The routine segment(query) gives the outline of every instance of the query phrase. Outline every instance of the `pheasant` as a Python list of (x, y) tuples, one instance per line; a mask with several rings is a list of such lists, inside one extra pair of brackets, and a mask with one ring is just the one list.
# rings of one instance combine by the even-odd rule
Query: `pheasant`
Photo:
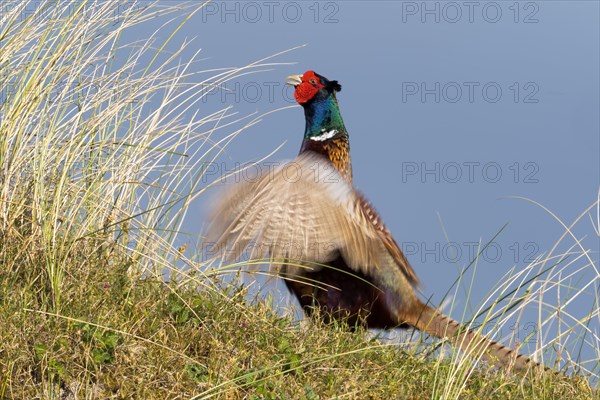
[(246, 250), (252, 260), (268, 256), (272, 270), (281, 275), (289, 289), (297, 298), (305, 314), (310, 317), (318, 310), (320, 315), (329, 320), (344, 320), (351, 328), (361, 323), (367, 328), (391, 329), (412, 327), (442, 339), (447, 338), (452, 344), (471, 354), (482, 354), (490, 361), (500, 366), (521, 372), (541, 367), (538, 363), (469, 329), (421, 301), (416, 294), (419, 282), (415, 272), (378, 214), (366, 198), (353, 187), (348, 134), (341, 115), (336, 95), (341, 89), (340, 84), (309, 70), (302, 75), (289, 76), (287, 83), (295, 87), (294, 97), (304, 110), (306, 125), (301, 149), (296, 159), (249, 181), (238, 183), (224, 193), (213, 211), (208, 236), (215, 240), (215, 247), (227, 253), (227, 259), (238, 259)]

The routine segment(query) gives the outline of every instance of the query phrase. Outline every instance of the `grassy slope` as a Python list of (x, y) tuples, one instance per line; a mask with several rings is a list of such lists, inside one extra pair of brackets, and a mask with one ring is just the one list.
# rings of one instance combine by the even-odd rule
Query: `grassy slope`
[[(386, 346), (360, 332), (350, 333), (338, 327), (309, 323), (299, 325), (290, 319), (275, 316), (268, 305), (262, 303), (248, 304), (244, 299), (243, 290), (232, 286), (213, 289), (181, 288), (150, 278), (132, 281), (126, 278), (127, 263), (117, 259), (86, 259), (85, 268), (73, 268), (64, 283), (63, 304), (57, 315), (50, 309), (43, 276), (32, 276), (23, 272), (39, 270), (39, 260), (25, 261), (19, 271), (0, 270), (0, 344), (0, 398), (12, 399), (53, 398), (107, 398), (174, 399), (211, 394), (219, 398), (363, 398), (398, 398), (427, 399), (442, 396), (444, 388), (462, 385), (452, 381), (451, 374), (456, 372), (451, 364), (394, 346)], [(556, 376), (532, 377), (526, 381), (494, 370), (475, 369), (460, 391), (460, 398), (469, 399), (497, 398), (552, 399), (558, 398), (581, 399), (593, 397), (585, 382)]]

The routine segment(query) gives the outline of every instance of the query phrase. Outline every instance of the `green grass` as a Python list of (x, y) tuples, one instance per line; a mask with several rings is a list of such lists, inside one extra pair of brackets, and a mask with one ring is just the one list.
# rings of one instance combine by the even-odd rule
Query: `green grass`
[[(204, 397), (227, 398), (365, 398), (438, 398), (442, 390), (454, 377), (455, 369), (449, 360), (441, 361), (409, 346), (385, 344), (360, 332), (352, 333), (342, 327), (312, 323), (295, 323), (292, 318), (277, 316), (265, 302), (247, 302), (244, 287), (232, 285), (220, 288), (199, 290), (195, 288), (165, 283), (153, 278), (126, 279), (127, 262), (113, 259), (118, 268), (102, 268), (108, 260), (93, 257), (89, 261), (91, 268), (69, 274), (65, 280), (62, 312), (56, 315), (24, 279), (16, 279), (6, 270), (2, 275), (0, 340), (3, 345), (0, 355), (0, 398), (18, 399), (33, 398), (60, 398), (58, 393), (72, 392), (75, 398), (129, 398), (152, 399)], [(481, 368), (472, 371), (460, 393), (460, 398), (584, 399), (593, 396), (586, 381), (551, 375), (523, 380), (496, 370)]]
[[(201, 99), (222, 82), (275, 67), (270, 57), (244, 66), (195, 72), (197, 59), (180, 59), (190, 42), (175, 45), (175, 54), (164, 50), (196, 7), (154, 4), (117, 10), (115, 3), (44, 3), (33, 16), (20, 1), (10, 2), (0, 18), (0, 85), (4, 90), (0, 105), (0, 399), (101, 399), (252, 398), (256, 399), (395, 398), (473, 398), (576, 399), (593, 397), (588, 380), (597, 378), (600, 355), (584, 361), (578, 355), (585, 346), (597, 349), (599, 341), (593, 326), (598, 320), (596, 263), (573, 233), (573, 225), (565, 225), (565, 237), (573, 236), (573, 248), (561, 255), (550, 253), (523, 269), (513, 270), (475, 311), (496, 330), (520, 317), (526, 307), (538, 307), (540, 318), (535, 354), (559, 361), (561, 369), (580, 373), (577, 377), (548, 374), (523, 379), (491, 368), (459, 353), (449, 352), (428, 340), (397, 341), (381, 340), (364, 330), (352, 333), (343, 326), (296, 320), (293, 310), (277, 311), (269, 301), (257, 301), (254, 289), (242, 286), (236, 276), (239, 264), (213, 269), (211, 261), (180, 245), (191, 242), (180, 230), (189, 205), (211, 185), (202, 184), (205, 167), (241, 132), (260, 121), (261, 116), (238, 116), (228, 108), (203, 114)], [(123, 42), (130, 27), (156, 21), (156, 15), (169, 20), (144, 42)], [(574, 300), (590, 306), (582, 313), (572, 309)], [(459, 282), (448, 290), (459, 290), (467, 279), (462, 271)], [(559, 328), (557, 337), (548, 337), (548, 328)], [(582, 281), (580, 272), (591, 273), (591, 278)]]

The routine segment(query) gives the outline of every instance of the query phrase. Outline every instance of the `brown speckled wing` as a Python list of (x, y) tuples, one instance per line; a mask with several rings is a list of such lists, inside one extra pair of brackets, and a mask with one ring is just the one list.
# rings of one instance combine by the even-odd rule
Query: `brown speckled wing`
[(209, 240), (214, 240), (217, 248), (226, 251), (226, 259), (238, 259), (246, 250), (250, 258), (257, 259), (267, 256), (272, 259), (275, 268), (287, 259), (286, 275), (301, 275), (305, 267), (300, 266), (294, 267), (290, 261), (295, 260), (302, 265), (309, 263), (328, 263), (341, 256), (350, 268), (372, 278), (376, 284), (385, 286), (400, 294), (413, 293), (408, 287), (416, 282), (415, 274), (378, 215), (365, 199), (344, 179), (328, 160), (313, 152), (304, 152), (293, 161), (253, 181), (234, 185), (216, 201), (209, 230)]

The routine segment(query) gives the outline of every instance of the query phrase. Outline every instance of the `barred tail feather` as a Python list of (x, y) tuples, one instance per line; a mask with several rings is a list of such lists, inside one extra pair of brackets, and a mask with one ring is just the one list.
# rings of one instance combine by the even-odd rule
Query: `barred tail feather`
[(424, 332), (441, 339), (447, 338), (453, 345), (461, 349), (466, 353), (477, 357), (482, 355), (490, 362), (500, 367), (517, 372), (524, 373), (530, 370), (535, 369), (539, 370), (546, 369), (542, 365), (515, 351), (471, 330), (454, 320), (434, 309), (422, 303), (421, 313), (405, 319), (408, 324)]

